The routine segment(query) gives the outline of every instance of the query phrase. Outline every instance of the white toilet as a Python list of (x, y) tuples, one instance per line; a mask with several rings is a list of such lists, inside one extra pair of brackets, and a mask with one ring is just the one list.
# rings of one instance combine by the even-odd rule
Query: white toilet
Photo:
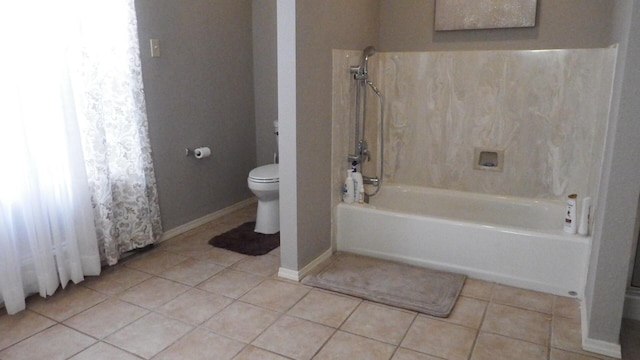
[(273, 234), (279, 232), (280, 228), (279, 219), (279, 164), (271, 164), (258, 167), (254, 169), (250, 172), (247, 180), (248, 186), (258, 199), (258, 206), (256, 220), (255, 232), (266, 234)]

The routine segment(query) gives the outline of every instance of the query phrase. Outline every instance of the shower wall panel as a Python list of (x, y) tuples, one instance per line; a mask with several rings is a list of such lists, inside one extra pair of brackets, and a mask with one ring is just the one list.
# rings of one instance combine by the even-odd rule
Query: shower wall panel
[[(617, 48), (514, 51), (394, 52), (376, 54), (377, 70), (370, 72), (372, 81), (378, 85), (385, 97), (385, 181), (406, 184), (475, 192), (536, 198), (561, 198), (571, 193), (595, 197), (601, 171), (615, 59)], [(348, 75), (348, 65), (358, 53), (334, 51), (334, 172), (346, 169), (346, 149), (352, 139), (344, 140), (352, 118), (354, 81)], [(503, 167), (501, 172), (474, 169), (474, 148), (504, 149)], [(367, 127), (377, 122), (376, 110), (368, 111)], [(343, 172), (333, 178), (337, 183)]]

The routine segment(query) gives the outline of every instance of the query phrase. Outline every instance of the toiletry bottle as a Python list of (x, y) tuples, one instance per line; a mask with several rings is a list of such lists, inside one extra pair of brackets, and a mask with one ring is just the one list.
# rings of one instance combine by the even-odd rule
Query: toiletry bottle
[(567, 200), (565, 219), (564, 226), (564, 230), (566, 233), (575, 234), (577, 230), (576, 208), (577, 194), (568, 195)]
[(352, 204), (354, 202), (355, 198), (355, 194), (354, 181), (352, 177), (352, 173), (349, 169), (349, 171), (347, 171), (347, 178), (346, 178), (343, 190), (343, 201), (348, 204)]
[(578, 230), (578, 234), (586, 236), (589, 232), (590, 215), (591, 207), (591, 197), (585, 197), (582, 201), (582, 206), (581, 211), (580, 222)]
[(354, 181), (355, 201), (359, 203), (364, 203), (364, 187), (362, 174), (360, 172), (354, 171), (352, 174)]

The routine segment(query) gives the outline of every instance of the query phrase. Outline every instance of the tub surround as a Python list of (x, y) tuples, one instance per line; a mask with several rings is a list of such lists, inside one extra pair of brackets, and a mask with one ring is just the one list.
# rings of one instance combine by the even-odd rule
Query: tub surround
[[(383, 52), (370, 59), (376, 70), (370, 70), (370, 79), (378, 85), (385, 98), (385, 180), (390, 182), (473, 192), (534, 198), (560, 199), (571, 193), (577, 193), (581, 199), (586, 196), (596, 197), (601, 169), (614, 66), (617, 47), (598, 49), (494, 51)], [(342, 155), (349, 151), (353, 118), (354, 81), (346, 73), (350, 65), (359, 62), (359, 52), (334, 51), (334, 165), (334, 174), (344, 174), (347, 164)], [(504, 149), (504, 166), (501, 172), (474, 170), (474, 148)], [(371, 97), (369, 102), (367, 130), (372, 132), (377, 111), (375, 99)], [(372, 162), (365, 164), (365, 173), (374, 171)], [(337, 189), (343, 180), (335, 177)], [(374, 137), (370, 132), (368, 142), (372, 144)]]

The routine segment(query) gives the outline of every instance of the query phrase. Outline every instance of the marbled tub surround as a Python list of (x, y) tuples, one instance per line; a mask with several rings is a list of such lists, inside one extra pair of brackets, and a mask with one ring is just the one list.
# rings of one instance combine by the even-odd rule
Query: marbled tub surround
[[(499, 195), (562, 200), (567, 194), (578, 193), (579, 199), (589, 196), (596, 198), (600, 177), (617, 47), (591, 49), (421, 52), (379, 52), (369, 59), (370, 79), (384, 95), (385, 129), (384, 182)], [(359, 64), (361, 51), (333, 50), (333, 180), (334, 184), (333, 205), (340, 201), (340, 191), (347, 168), (347, 154), (353, 152), (354, 104), (355, 82), (349, 73), (349, 66)], [(501, 172), (474, 169), (474, 148), (504, 150), (504, 164)], [(371, 151), (376, 154), (375, 134), (379, 111), (375, 95), (369, 90), (366, 132)], [(364, 175), (375, 176), (375, 158), (364, 164)]]

